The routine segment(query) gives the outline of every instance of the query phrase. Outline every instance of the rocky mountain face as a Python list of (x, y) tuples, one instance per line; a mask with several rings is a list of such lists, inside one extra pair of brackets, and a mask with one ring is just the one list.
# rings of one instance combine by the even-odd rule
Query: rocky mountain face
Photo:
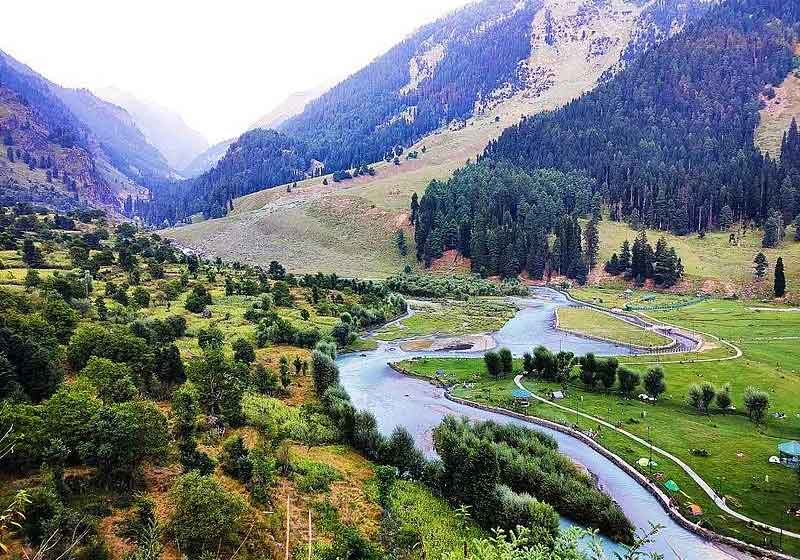
[[(0, 156), (0, 199), (4, 205), (22, 201), (48, 205), (63, 210), (85, 205), (102, 206), (114, 211), (121, 211), (124, 199), (148, 197), (147, 190), (135, 182), (151, 174), (167, 173), (169, 168), (155, 149), (149, 146), (123, 110), (98, 99), (85, 90), (68, 90), (46, 80), (0, 50), (0, 136), (3, 150)], [(140, 148), (143, 154), (134, 156)]]

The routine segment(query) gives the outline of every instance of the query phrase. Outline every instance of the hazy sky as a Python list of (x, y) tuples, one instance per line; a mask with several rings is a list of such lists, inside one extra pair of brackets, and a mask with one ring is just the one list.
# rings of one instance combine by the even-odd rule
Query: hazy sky
[(464, 4), (468, 0), (222, 0), (26, 0), (3, 3), (0, 48), (50, 79), (65, 86), (96, 88), (114, 86), (178, 111), (190, 125), (206, 135), (212, 143), (236, 135), (291, 93), (341, 79), (382, 53), (418, 27)]

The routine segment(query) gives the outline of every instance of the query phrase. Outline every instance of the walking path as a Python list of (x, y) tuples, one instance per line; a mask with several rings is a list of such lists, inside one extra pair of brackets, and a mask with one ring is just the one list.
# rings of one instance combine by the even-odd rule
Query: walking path
[(679, 458), (660, 448), (652, 445), (642, 438), (623, 429), (619, 428), (608, 422), (593, 416), (548, 400), (527, 389), (522, 382), (523, 375), (517, 375), (514, 380), (518, 388), (528, 391), (535, 400), (549, 405), (568, 413), (576, 415), (592, 421), (621, 434), (655, 452), (671, 460), (683, 469), (701, 488), (714, 502), (716, 506), (728, 514), (747, 523), (751, 523), (760, 528), (795, 538), (800, 540), (800, 534), (760, 522), (737, 512), (727, 506), (724, 498), (719, 496), (708, 483)]
[[(642, 312), (639, 312), (634, 315), (641, 321), (651, 327), (659, 325), (689, 332), (714, 340), (721, 344), (726, 346), (732, 350), (735, 354), (719, 358), (696, 358), (676, 360), (621, 362), (624, 365), (652, 365), (676, 363), (688, 363), (719, 362), (733, 360), (741, 358), (743, 354), (742, 350), (734, 344), (717, 336), (707, 333), (695, 330), (688, 329), (684, 327), (658, 320)], [(592, 308), (618, 317), (621, 319), (630, 318), (631, 313), (623, 313), (605, 308), (592, 303), (576, 299), (572, 295), (565, 291), (557, 290), (569, 300), (578, 305)], [(702, 348), (698, 348), (690, 352), (700, 352)]]

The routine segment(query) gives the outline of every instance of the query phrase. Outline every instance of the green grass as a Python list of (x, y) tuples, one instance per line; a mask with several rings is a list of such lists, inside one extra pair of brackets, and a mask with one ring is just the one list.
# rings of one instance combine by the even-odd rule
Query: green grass
[[(629, 288), (627, 284), (619, 279), (611, 282), (607, 281), (600, 285), (589, 285), (570, 289), (569, 293), (576, 299), (596, 304), (609, 309), (624, 309), (626, 304), (651, 306), (658, 305), (668, 305), (684, 303), (692, 299), (692, 296), (665, 292), (656, 292), (635, 288)], [(626, 290), (630, 290), (630, 294), (625, 294)]]
[[(588, 391), (574, 381), (563, 404), (612, 422), (621, 422), (626, 430), (647, 439), (650, 426), (653, 443), (681, 458), (713, 486), (721, 489), (737, 510), (759, 520), (800, 532), (800, 520), (784, 515), (787, 507), (800, 507), (800, 482), (796, 473), (786, 468), (769, 464), (768, 457), (777, 454), (778, 442), (800, 438), (800, 354), (797, 340), (780, 340), (776, 338), (800, 334), (800, 314), (771, 311), (754, 312), (741, 302), (712, 300), (676, 311), (654, 314), (659, 319), (714, 334), (739, 345), (745, 353), (741, 359), (703, 363), (691, 361), (691, 355), (665, 356), (664, 360), (686, 359), (684, 363), (664, 364), (668, 392), (654, 405), (621, 398), (617, 392)], [(457, 396), (502, 406), (512, 406), (510, 395), (514, 381), (488, 379), (481, 359), (428, 359), (403, 362), (401, 366), (417, 374), (433, 377), (438, 369), (446, 371), (454, 381), (479, 381), (469, 390), (460, 385), (453, 390)], [(678, 467), (660, 459), (658, 470), (677, 481), (691, 499), (706, 511), (705, 520), (723, 533), (761, 543), (763, 536), (741, 523), (722, 515)], [(730, 382), (737, 413), (725, 413), (712, 409), (712, 415), (700, 414), (685, 403), (689, 385), (705, 381), (718, 386)], [(762, 426), (751, 422), (743, 411), (742, 396), (746, 387), (751, 385), (766, 390), (770, 394), (772, 412), (785, 412), (785, 420), (769, 415)], [(624, 436), (604, 431), (599, 441), (631, 462), (645, 455), (645, 451)], [(530, 414), (569, 424), (575, 423), (575, 418), (548, 405), (537, 404), (528, 409)], [(557, 386), (529, 381), (526, 385), (539, 394), (545, 394)], [(639, 363), (649, 358), (621, 358), (642, 374), (650, 366)], [(721, 348), (699, 355), (695, 358), (722, 357), (729, 353)], [(793, 554), (800, 554), (800, 542), (785, 539), (784, 543)], [(708, 457), (694, 456), (691, 449), (706, 449)], [(587, 421), (581, 420), (581, 425), (588, 429)]]
[[(755, 255), (761, 250), (767, 257), (771, 271), (778, 257), (783, 257), (786, 270), (788, 293), (792, 301), (800, 301), (800, 243), (794, 241), (794, 227), (788, 227), (786, 239), (775, 249), (761, 248), (762, 234), (760, 230), (748, 229), (747, 234), (742, 236), (737, 247), (728, 244), (729, 232), (708, 232), (703, 240), (696, 234), (681, 237), (665, 232), (647, 230), (648, 240), (654, 245), (660, 236), (664, 236), (669, 244), (673, 245), (682, 260), (689, 285), (682, 288), (692, 295), (700, 289), (721, 294), (728, 292), (736, 292), (745, 299), (756, 299), (771, 298), (772, 280), (771, 272), (764, 282), (753, 282), (752, 262)], [(619, 253), (622, 242), (627, 239), (632, 243), (637, 233), (628, 224), (604, 220), (600, 224), (600, 246), (599, 259), (602, 264), (615, 252)]]
[(565, 307), (557, 310), (560, 328), (573, 332), (631, 345), (643, 347), (657, 347), (669, 344), (671, 339), (659, 334), (593, 309), (582, 307)]
[(466, 534), (462, 528), (462, 524), (449, 504), (433, 494), (426, 488), (420, 484), (400, 479), (394, 486), (391, 498), (393, 511), (397, 514), (402, 532), (414, 535), (424, 550), (424, 557), (417, 548), (411, 559), (423, 558), (435, 560), (463, 549), (463, 540), (486, 536), (479, 529), (471, 524), (467, 526)]
[(513, 317), (516, 311), (515, 307), (499, 298), (478, 298), (466, 302), (449, 300), (431, 302), (411, 301), (411, 307), (416, 313), (410, 317), (379, 330), (375, 337), (380, 340), (388, 341), (432, 335), (452, 336), (472, 333), (491, 332), (497, 330)]

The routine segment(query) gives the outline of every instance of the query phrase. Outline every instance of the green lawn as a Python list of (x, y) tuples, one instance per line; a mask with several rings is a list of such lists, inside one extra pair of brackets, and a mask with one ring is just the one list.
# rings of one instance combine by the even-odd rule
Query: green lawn
[[(745, 352), (742, 358), (728, 361), (692, 362), (692, 355), (665, 356), (664, 360), (683, 362), (664, 364), (668, 392), (654, 405), (622, 398), (616, 391), (586, 391), (576, 380), (568, 387), (568, 396), (561, 404), (624, 426), (626, 430), (647, 439), (650, 427), (653, 444), (678, 456), (726, 496), (733, 507), (756, 519), (800, 531), (800, 519), (786, 517), (787, 507), (800, 507), (800, 480), (796, 473), (784, 467), (768, 464), (768, 457), (777, 454), (777, 444), (782, 441), (800, 439), (800, 356), (798, 340), (781, 340), (780, 337), (800, 336), (800, 314), (775, 311), (752, 311), (742, 302), (711, 300), (676, 311), (654, 314), (656, 318), (717, 335), (738, 345)], [(458, 385), (453, 392), (458, 396), (502, 406), (513, 406), (510, 397), (513, 381), (488, 379), (481, 359), (428, 359), (403, 362), (403, 367), (419, 375), (433, 376), (441, 368), (455, 381), (479, 381), (470, 390)], [(706, 513), (705, 520), (721, 532), (763, 544), (763, 537), (759, 532), (723, 515), (677, 466), (660, 459), (658, 470), (678, 482), (689, 497), (681, 499), (699, 504)], [(688, 407), (686, 396), (689, 385), (705, 381), (718, 386), (730, 382), (737, 412), (723, 413), (713, 407), (709, 416)], [(783, 412), (787, 417), (779, 419), (770, 414), (762, 426), (751, 422), (744, 411), (742, 397), (745, 388), (752, 385), (768, 391), (771, 403), (770, 413)], [(624, 436), (606, 431), (601, 436), (602, 443), (632, 463), (646, 452)], [(535, 404), (528, 413), (571, 425), (575, 418), (548, 405)], [(527, 386), (539, 394), (545, 394), (556, 387), (550, 384), (527, 381)], [(636, 364), (648, 358), (627, 358), (622, 360), (643, 374), (650, 365)], [(695, 358), (722, 357), (730, 353), (722, 348), (699, 355)], [(800, 555), (800, 542), (785, 540), (786, 550)], [(691, 452), (702, 449), (709, 453), (707, 457)]]
[(410, 317), (381, 329), (374, 337), (380, 340), (389, 341), (432, 335), (443, 335), (447, 336), (496, 331), (515, 315), (516, 307), (500, 298), (476, 298), (466, 302), (453, 300), (431, 301), (411, 301), (411, 307), (415, 313)]
[(570, 289), (569, 294), (576, 299), (596, 304), (609, 309), (624, 309), (627, 304), (643, 306), (672, 305), (684, 303), (694, 299), (692, 295), (685, 295), (666, 292), (654, 292), (647, 290), (635, 288), (631, 289), (627, 284), (620, 279), (616, 279), (612, 281), (607, 281), (600, 285), (587, 285)]
[(582, 307), (565, 307), (557, 310), (557, 314), (560, 328), (573, 332), (601, 338), (624, 344), (628, 344), (643, 347), (657, 347), (669, 344), (671, 339), (659, 334), (593, 309)]

